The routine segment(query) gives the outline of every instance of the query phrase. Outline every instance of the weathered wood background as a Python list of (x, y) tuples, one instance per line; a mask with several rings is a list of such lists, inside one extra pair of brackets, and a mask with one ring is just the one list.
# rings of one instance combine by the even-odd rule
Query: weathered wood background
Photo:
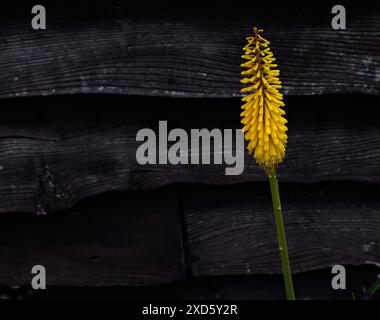
[(265, 176), (250, 157), (246, 156), (244, 175), (224, 176), (225, 165), (167, 165), (141, 166), (136, 163), (136, 132), (142, 128), (157, 128), (159, 120), (167, 120), (170, 128), (239, 128), (239, 68), (242, 43), (252, 24), (264, 27), (281, 67), (289, 129), (289, 142), (286, 162), (278, 169), (293, 268), (298, 273), (327, 268), (334, 264), (371, 265), (380, 266), (380, 127), (376, 112), (380, 99), (380, 10), (375, 6), (370, 10), (351, 9), (347, 31), (335, 31), (330, 28), (331, 7), (283, 7), (262, 11), (226, 6), (208, 8), (197, 3), (185, 5), (171, 2), (164, 6), (149, 2), (97, 1), (88, 9), (86, 2), (80, 2), (78, 11), (65, 11), (62, 3), (54, 2), (49, 9), (48, 30), (35, 32), (29, 26), (30, 18), (20, 6), (4, 6), (7, 17), (0, 22), (0, 219), (0, 285), (17, 286), (30, 284), (30, 268), (37, 263), (46, 266), (50, 286), (135, 286), (159, 284), (207, 276), (273, 274), (280, 273), (269, 191)]
[(81, 7), (77, 0), (74, 5), (58, 4), (49, 6), (48, 28), (44, 31), (36, 31), (29, 27), (29, 6), (15, 9), (11, 7), (3, 10), (5, 18), (0, 22), (0, 97), (30, 96), (85, 93), (100, 93), (187, 97), (238, 97), (242, 46), (253, 25), (260, 26), (266, 30), (281, 69), (285, 95), (308, 95), (331, 93), (353, 93), (380, 94), (380, 64), (379, 51), (380, 9), (378, 4), (373, 3), (370, 8), (352, 5), (348, 7), (348, 29), (336, 31), (331, 28), (331, 6), (319, 4), (289, 5), (258, 4), (254, 1), (242, 5), (222, 4), (208, 6), (204, 3), (186, 4), (157, 1), (130, 2), (121, 0), (111, 6), (109, 1), (95, 1)]
[[(158, 132), (159, 120), (168, 120), (168, 128), (239, 128), (240, 101), (236, 99), (184, 99), (106, 96), (72, 96), (8, 100), (2, 100), (2, 116), (0, 120), (0, 180), (1, 212), (28, 212), (47, 213), (70, 208), (79, 201), (109, 191), (151, 190), (172, 183), (236, 184), (246, 182), (267, 181), (266, 177), (250, 156), (246, 155), (244, 174), (235, 176), (225, 176), (225, 169), (229, 165), (158, 165), (140, 166), (136, 160), (136, 151), (141, 142), (136, 142), (136, 133), (143, 128), (151, 128)], [(347, 96), (321, 96), (317, 97), (286, 97), (289, 126), (289, 142), (286, 160), (279, 170), (279, 181), (297, 183), (308, 183), (327, 181), (350, 181), (375, 184), (380, 182), (380, 128), (373, 110), (380, 101), (379, 97)]]

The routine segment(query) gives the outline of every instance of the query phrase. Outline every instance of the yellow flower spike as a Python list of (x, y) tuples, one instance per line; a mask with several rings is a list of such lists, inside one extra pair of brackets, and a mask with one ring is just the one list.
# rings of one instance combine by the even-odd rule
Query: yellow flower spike
[(284, 106), (283, 100), (283, 95), (278, 91), (282, 86), (278, 76), (281, 72), (277, 69), (277, 65), (272, 62), (276, 60), (273, 55), (269, 46), (270, 42), (263, 38), (260, 34), (263, 30), (253, 27), (253, 36), (247, 38), (248, 44), (243, 47), (244, 53), (241, 58), (248, 60), (240, 66), (247, 69), (241, 72), (242, 77), (247, 75), (240, 82), (247, 85), (245, 88), (241, 89), (241, 93), (247, 94), (241, 100), (245, 102), (242, 106), (241, 123), (243, 126), (244, 138), (249, 141), (247, 148), (249, 153), (255, 158), (257, 163), (264, 168), (268, 176), (271, 191), (281, 263), (284, 280), (285, 292), (288, 300), (295, 300), (295, 295), (290, 264), (278, 185), (278, 181), (276, 175), (276, 166), (282, 162), (285, 156), (285, 152), (287, 140), (287, 133), (286, 120), (283, 116), (286, 112), (280, 107)]
[(259, 165), (263, 167), (266, 172), (270, 172), (284, 160), (287, 140), (287, 135), (283, 132), (287, 132), (286, 119), (282, 116), (286, 113), (280, 108), (285, 105), (282, 101), (283, 95), (277, 90), (282, 88), (281, 82), (278, 77), (281, 72), (277, 69), (277, 64), (274, 64), (275, 59), (269, 46), (270, 42), (263, 38), (260, 34), (264, 30), (253, 27), (253, 36), (246, 38), (248, 42), (243, 48), (244, 52), (242, 58), (248, 60), (240, 66), (247, 69), (242, 71), (242, 76), (250, 76), (242, 78), (241, 83), (248, 85), (240, 91), (246, 94), (242, 99), (245, 103), (242, 108), (246, 111), (241, 113), (242, 119), (241, 123), (245, 125), (243, 129), (245, 133), (245, 139), (249, 141), (249, 153), (253, 155)]

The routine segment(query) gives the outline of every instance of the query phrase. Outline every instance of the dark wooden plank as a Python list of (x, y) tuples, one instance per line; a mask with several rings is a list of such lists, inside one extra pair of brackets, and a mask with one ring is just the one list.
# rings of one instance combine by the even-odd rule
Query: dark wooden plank
[[(0, 212), (18, 211), (42, 214), (72, 207), (78, 201), (94, 195), (116, 190), (148, 190), (172, 183), (230, 184), (253, 181), (266, 181), (265, 174), (245, 152), (245, 169), (243, 174), (238, 176), (225, 176), (225, 165), (137, 165), (135, 153), (139, 144), (136, 140), (136, 132), (143, 128), (157, 129), (159, 120), (167, 120), (170, 128), (239, 128), (239, 117), (240, 103), (238, 99), (209, 99), (189, 100), (185, 99), (131, 98), (99, 96), (81, 97), (3, 100), (0, 124)], [(377, 97), (354, 97), (328, 96), (310, 99), (306, 97), (292, 97), (286, 100), (289, 123), (289, 141), (287, 157), (279, 169), (280, 181), (306, 183), (337, 180), (380, 183), (380, 128), (371, 108), (379, 102)], [(28, 111), (31, 104), (38, 105), (32, 114)], [(321, 105), (327, 106), (328, 112), (321, 112)], [(359, 114), (357, 106), (362, 106)]]
[[(228, 276), (189, 278), (183, 281), (153, 286), (84, 288), (73, 287), (59, 288), (54, 287), (47, 290), (33, 290), (29, 287), (25, 287), (16, 289), (12, 288), (0, 287), (0, 299), (15, 300), (71, 300), (79, 301), (90, 300), (143, 300), (147, 301), (168, 300), (272, 300), (285, 299), (283, 287), (283, 280), (281, 275), (239, 275), (237, 276)], [(354, 295), (356, 300), (366, 299), (362, 287), (368, 288), (380, 272), (379, 268), (368, 266), (346, 266), (347, 276), (347, 290), (334, 290), (331, 286), (331, 269), (318, 270), (295, 275), (294, 277), (295, 289), (298, 300), (352, 300)], [(380, 299), (380, 292), (374, 296), (375, 300)]]
[(0, 27), (0, 97), (70, 94), (102, 93), (186, 97), (239, 97), (240, 79), (241, 48), (253, 24), (265, 28), (279, 62), (286, 95), (301, 95), (335, 93), (351, 93), (380, 94), (380, 49), (379, 44), (380, 8), (374, 3), (359, 11), (356, 6), (346, 4), (348, 16), (348, 29), (337, 31), (331, 28), (331, 6), (305, 4), (294, 6), (265, 4), (255, 1), (242, 5), (208, 5), (204, 2), (197, 5), (161, 2), (152, 5), (152, 2), (103, 2), (98, 6), (99, 1), (85, 5), (75, 2), (75, 7), (56, 1), (48, 5), (48, 30), (36, 32), (30, 28), (30, 6), (11, 8), (5, 7)]
[(182, 279), (184, 275), (179, 207), (177, 188), (169, 187), (152, 192), (142, 193), (115, 194), (103, 196), (84, 203), (72, 211), (46, 217), (11, 215), (2, 216), (0, 226), (0, 285), (17, 286), (29, 285), (32, 277), (31, 268), (35, 265), (43, 265), (46, 269), (48, 287), (61, 286), (130, 286), (149, 285), (174, 281)]
[[(193, 276), (242, 275), (280, 273), (278, 252), (268, 187), (264, 182), (229, 186), (214, 186), (182, 185), (180, 195), (176, 186), (166, 187), (150, 192), (114, 193), (87, 201), (67, 212), (44, 217), (16, 214), (2, 215), (0, 227), (0, 285), (14, 287), (29, 286), (31, 277), (30, 271), (33, 265), (40, 264), (46, 266), (48, 287), (142, 286), (177, 281)], [(380, 266), (380, 216), (379, 187), (357, 184), (332, 184), (300, 185), (284, 183), (281, 187), (290, 254), (294, 271), (298, 273), (326, 268), (334, 264), (355, 265), (373, 264)], [(182, 213), (184, 217), (185, 229), (181, 227)]]
[[(256, 183), (231, 186), (220, 186), (211, 188), (206, 186), (182, 186), (182, 206), (185, 216), (189, 253), (188, 261), (194, 276), (263, 273), (281, 273), (269, 187), (266, 183)], [(330, 267), (335, 264), (372, 264), (380, 266), (380, 215), (379, 186), (372, 186), (357, 184), (336, 184), (331, 183), (314, 185), (280, 184), (282, 204), (287, 233), (289, 252), (294, 273)]]

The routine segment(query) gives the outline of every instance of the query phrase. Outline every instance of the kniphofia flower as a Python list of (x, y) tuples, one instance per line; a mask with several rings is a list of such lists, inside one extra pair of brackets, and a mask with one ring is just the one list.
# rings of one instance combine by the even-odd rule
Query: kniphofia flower
[(241, 122), (244, 126), (245, 139), (249, 141), (248, 146), (249, 153), (253, 155), (259, 165), (262, 166), (267, 173), (270, 185), (279, 248), (286, 295), (287, 299), (294, 300), (295, 296), (288, 250), (277, 178), (276, 173), (276, 166), (283, 161), (285, 155), (285, 151), (287, 140), (287, 133), (286, 120), (283, 116), (285, 113), (283, 109), (283, 96), (278, 90), (282, 88), (277, 65), (273, 63), (275, 60), (269, 46), (269, 42), (261, 36), (262, 30), (254, 27), (252, 36), (246, 38), (248, 42), (243, 49), (245, 53), (242, 58), (248, 60), (240, 66), (245, 69), (241, 74), (245, 76), (240, 82), (250, 85), (240, 91), (247, 94), (242, 99), (244, 102)]
[(266, 171), (270, 171), (283, 161), (285, 154), (285, 150), (287, 141), (286, 126), (287, 120), (282, 116), (286, 113), (282, 108), (284, 105), (283, 101), (283, 96), (279, 91), (282, 86), (279, 77), (279, 71), (274, 63), (275, 59), (269, 46), (270, 42), (263, 38), (260, 33), (264, 30), (254, 27), (252, 36), (245, 38), (248, 42), (243, 49), (245, 53), (241, 57), (248, 61), (240, 65), (247, 70), (240, 72), (244, 77), (241, 82), (249, 85), (240, 91), (247, 94), (241, 100), (245, 102), (241, 109), (245, 109), (241, 114), (242, 118), (241, 122), (244, 126), (245, 139), (249, 141), (248, 146), (249, 153), (253, 155), (259, 165), (263, 167)]

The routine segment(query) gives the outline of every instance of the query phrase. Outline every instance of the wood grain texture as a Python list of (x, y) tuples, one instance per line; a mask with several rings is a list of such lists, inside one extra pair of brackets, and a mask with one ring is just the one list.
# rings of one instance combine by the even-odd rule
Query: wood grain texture
[[(239, 128), (239, 99), (221, 99), (203, 100), (140, 98), (95, 96), (91, 97), (67, 97), (18, 100), (4, 100), (0, 127), (0, 212), (32, 212), (43, 214), (69, 208), (79, 201), (95, 195), (112, 191), (149, 190), (173, 183), (231, 184), (254, 181), (266, 181), (265, 174), (246, 153), (244, 174), (237, 176), (225, 176), (225, 165), (139, 165), (136, 161), (136, 150), (141, 143), (136, 141), (136, 134), (142, 127), (157, 130), (158, 120), (167, 120), (170, 128)], [(287, 110), (289, 122), (289, 141), (286, 161), (279, 169), (279, 179), (284, 182), (310, 183), (324, 181), (353, 181), (375, 183), (380, 183), (380, 130), (377, 119), (371, 114), (372, 106), (378, 104), (378, 97), (346, 96), (306, 98), (296, 97), (287, 99)], [(329, 109), (328, 115), (320, 110), (322, 105)], [(32, 114), (29, 110), (30, 105), (36, 106)], [(179, 109), (177, 105), (183, 105), (186, 111)], [(362, 112), (358, 113), (358, 106), (362, 106)]]
[(148, 193), (130, 193), (106, 195), (89, 201), (71, 211), (50, 217), (44, 217), (13, 215), (2, 216), (0, 226), (0, 284), (14, 286), (29, 285), (32, 277), (31, 270), (34, 265), (43, 265), (46, 269), (48, 287), (61, 286), (89, 286), (93, 287), (150, 285), (174, 281), (183, 278), (184, 273), (178, 192), (174, 187), (168, 187)]
[(378, 95), (380, 91), (380, 8), (374, 3), (363, 11), (351, 5), (345, 5), (349, 15), (347, 29), (336, 31), (331, 28), (331, 6), (303, 4), (298, 6), (262, 4), (256, 2), (244, 5), (221, 5), (193, 4), (138, 2), (115, 2), (107, 3), (96, 1), (90, 5), (50, 3), (48, 29), (43, 31), (34, 31), (30, 26), (30, 7), (12, 9), (5, 7), (5, 16), (0, 25), (0, 97), (95, 93), (187, 97), (234, 97), (240, 95), (240, 78), (241, 48), (253, 24), (265, 28), (280, 66), (285, 95), (308, 95), (332, 93), (361, 93)]
[[(92, 287), (88, 288), (78, 287), (49, 287), (49, 290), (34, 290), (28, 287), (16, 288), (0, 287), (0, 298), (11, 300), (30, 300), (36, 301), (49, 300), (75, 300), (79, 301), (98, 300), (117, 301), (143, 300), (147, 302), (161, 300), (191, 300), (195, 301), (204, 300), (251, 300), (280, 300), (285, 299), (283, 287), (283, 280), (282, 275), (240, 275), (230, 276), (213, 276), (194, 278), (193, 277), (177, 282), (152, 286), (104, 287)], [(362, 287), (368, 288), (373, 282), (380, 270), (373, 266), (366, 265), (364, 266), (345, 266), (350, 281), (347, 281), (347, 290), (334, 290), (331, 286), (331, 282), (325, 279), (331, 279), (331, 268), (294, 275), (295, 288), (298, 300), (352, 300), (352, 292), (358, 300), (366, 299)], [(375, 301), (380, 299), (380, 292), (374, 296)]]
[[(86, 287), (141, 286), (160, 284), (207, 276), (236, 275), (280, 274), (279, 260), (268, 183), (251, 183), (226, 186), (181, 185), (166, 187), (150, 192), (132, 192), (114, 193), (87, 200), (69, 211), (45, 217), (9, 214), (1, 216), (0, 233), (0, 286), (16, 287), (29, 285), (31, 277), (30, 271), (33, 265), (42, 264), (47, 268), (47, 280), (49, 287), (63, 286)], [(380, 265), (380, 216), (379, 187), (351, 183), (304, 185), (281, 183), (281, 191), (292, 266), (296, 273), (328, 268), (333, 264), (356, 265)], [(325, 277), (329, 284), (331, 278)]]
[[(182, 186), (182, 198), (187, 230), (191, 268), (194, 276), (263, 273), (281, 273), (281, 269), (269, 188), (266, 183), (211, 187), (203, 186)], [(282, 202), (292, 268), (297, 273), (331, 266), (335, 264), (371, 264), (380, 265), (380, 204), (378, 196), (380, 190), (378, 186), (334, 184), (305, 185), (280, 184)]]

